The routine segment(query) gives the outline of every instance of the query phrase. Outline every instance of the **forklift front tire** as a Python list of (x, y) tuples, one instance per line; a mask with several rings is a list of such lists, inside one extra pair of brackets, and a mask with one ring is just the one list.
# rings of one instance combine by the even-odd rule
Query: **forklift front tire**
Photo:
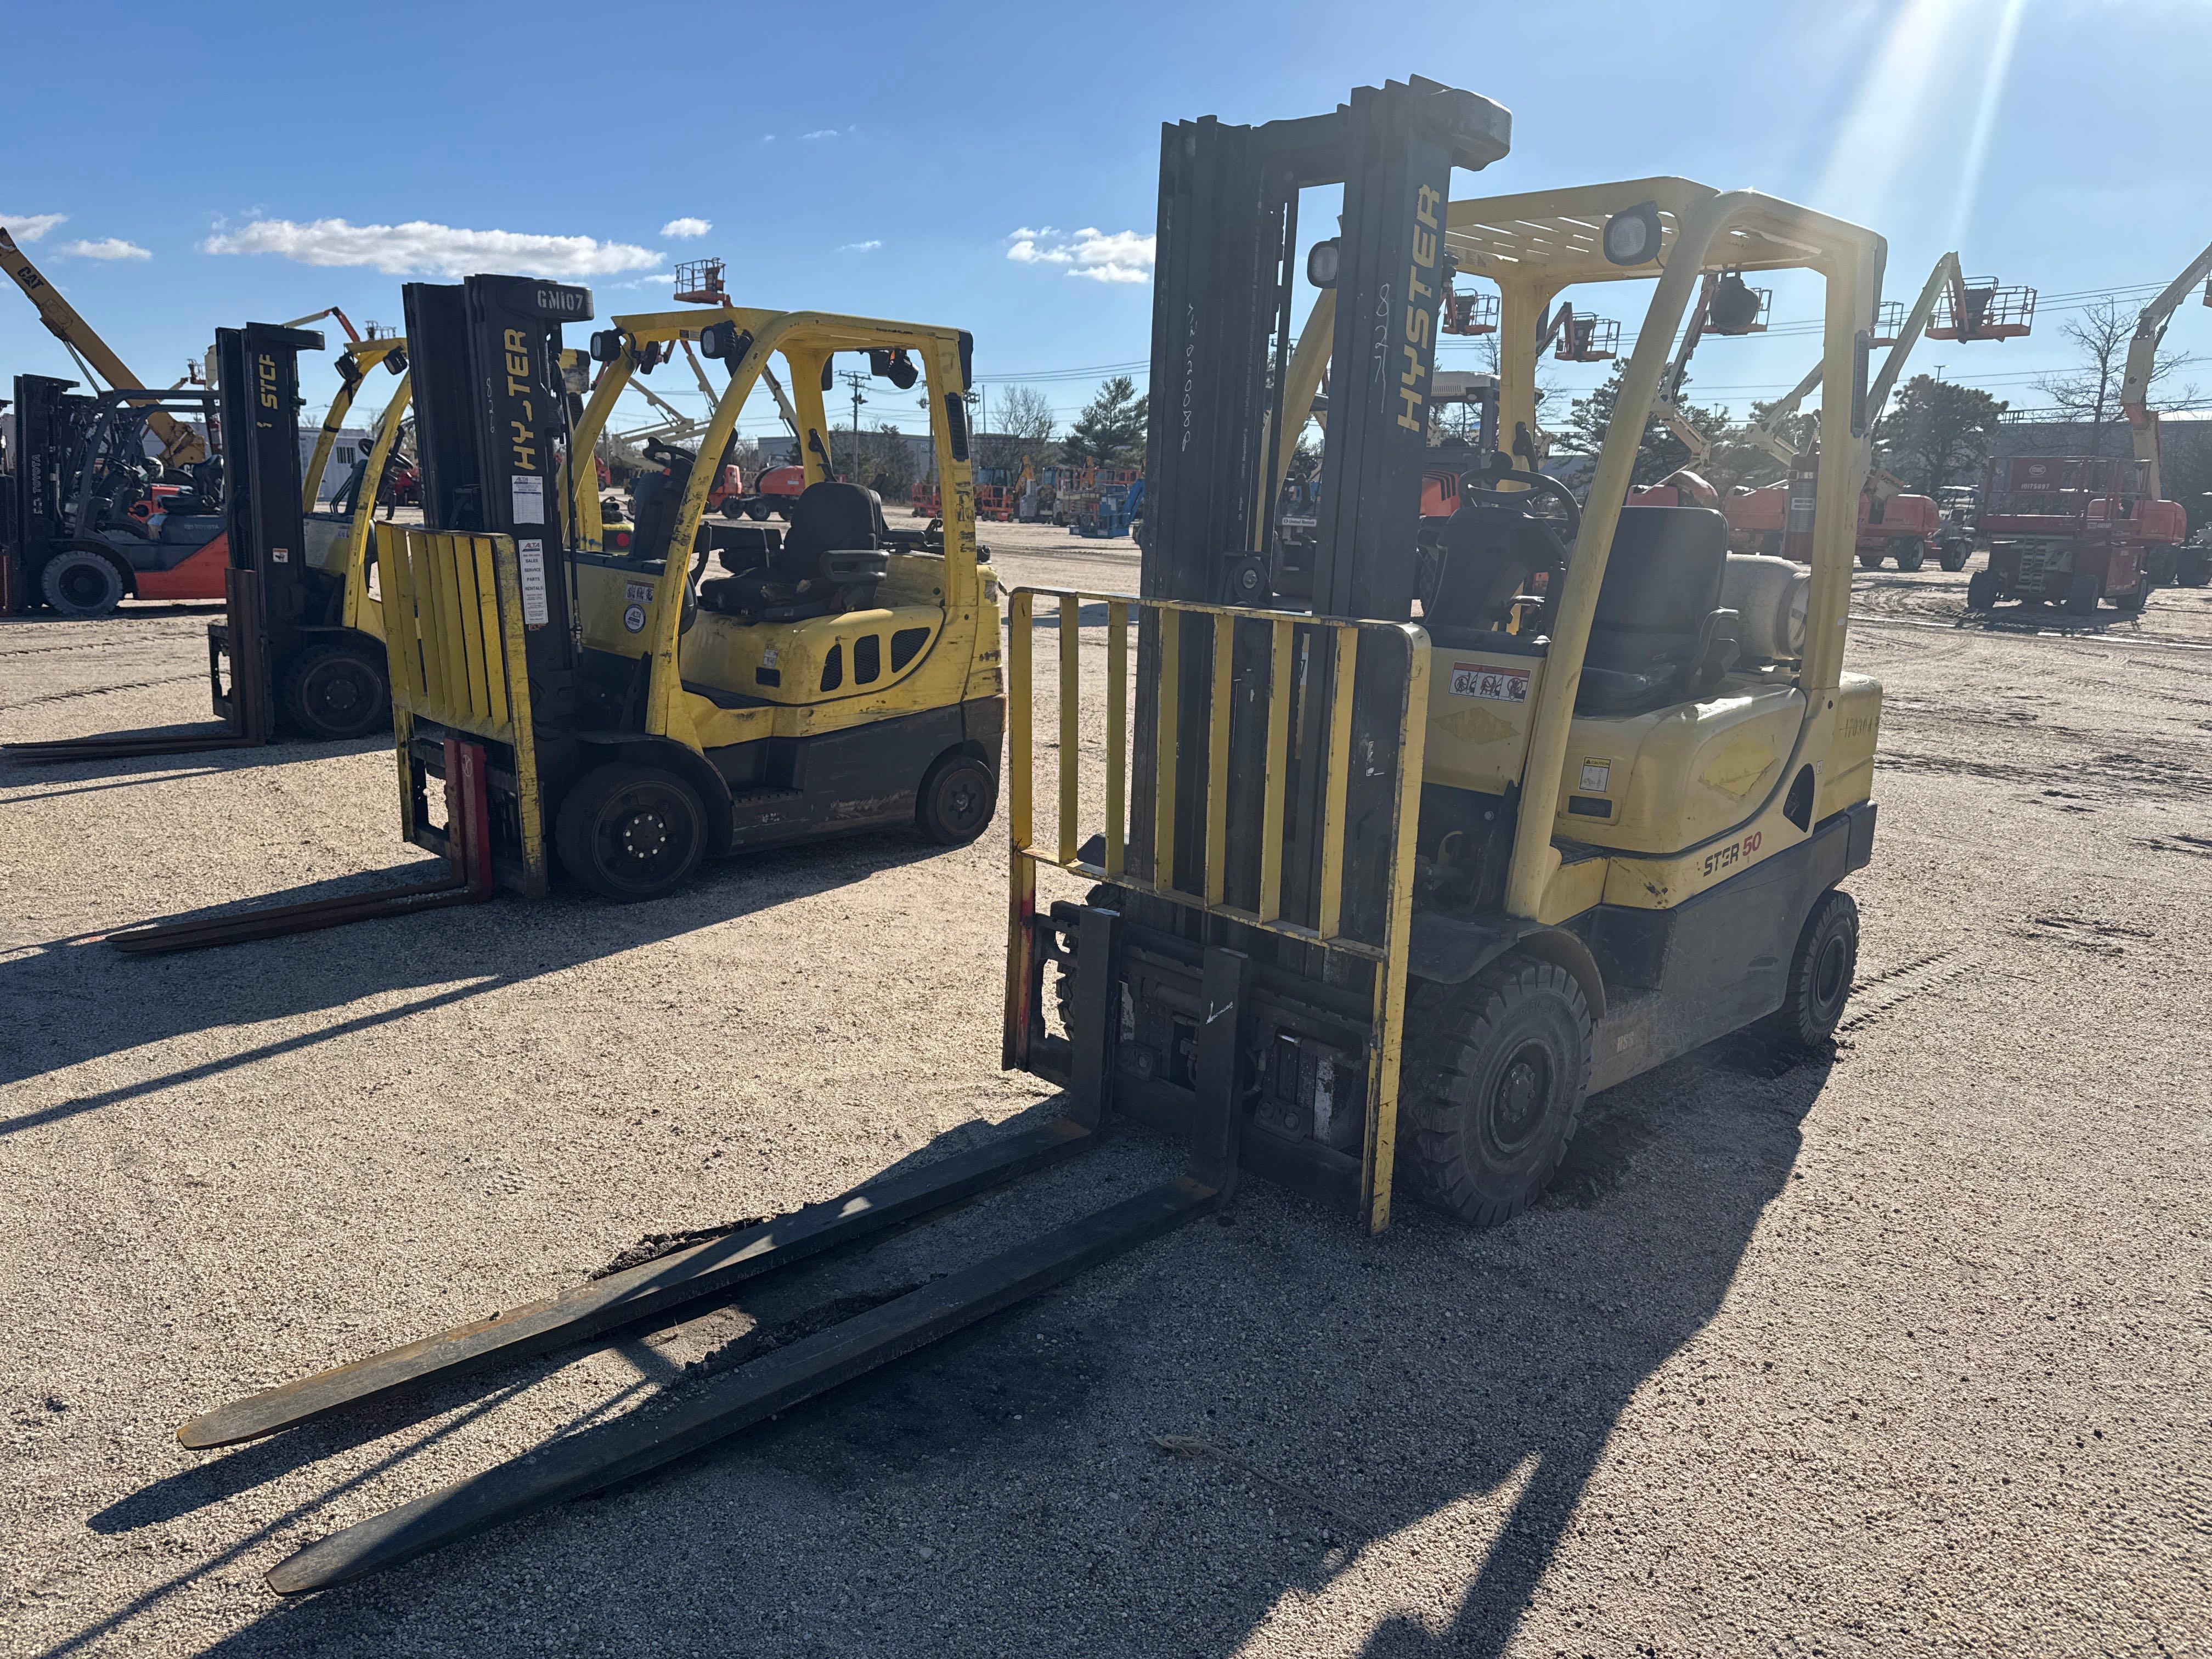
[(1831, 1037), (1838, 1027), (1854, 981), (1859, 937), (1858, 911), (1850, 893), (1831, 888), (1814, 904), (1804, 925), (1791, 960), (1783, 1005), (1753, 1027), (1754, 1034), (1774, 1048), (1787, 1052), (1814, 1048)]
[(932, 768), (917, 793), (916, 826), (926, 837), (941, 845), (951, 847), (969, 844), (981, 835), (995, 814), (998, 780), (990, 768), (973, 756), (957, 752), (942, 757)]
[(356, 647), (328, 643), (303, 653), (286, 678), (283, 704), (289, 724), (308, 738), (323, 741), (342, 741), (364, 737), (389, 724), (388, 686), (385, 665)]
[(47, 562), (40, 576), (40, 589), (46, 604), (58, 613), (70, 617), (91, 618), (112, 613), (125, 595), (124, 578), (111, 562), (99, 554), (81, 549), (64, 552)]
[(1594, 1024), (1579, 983), (1560, 966), (1517, 951), (1507, 954), (1462, 984), (1421, 986), (1408, 1009), (1400, 1143), (1411, 1185), (1422, 1201), (1477, 1226), (1498, 1225), (1525, 1210), (1547, 1187), (1575, 1131), (1590, 1075)]
[(708, 823), (697, 791), (672, 771), (628, 763), (611, 763), (589, 771), (567, 793), (554, 826), (556, 848), (564, 869), (605, 898), (628, 903), (661, 897), (682, 885), (695, 871), (704, 851)]

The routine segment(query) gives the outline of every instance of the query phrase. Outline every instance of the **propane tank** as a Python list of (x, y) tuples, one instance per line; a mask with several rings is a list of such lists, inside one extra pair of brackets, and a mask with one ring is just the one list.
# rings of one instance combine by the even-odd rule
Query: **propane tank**
[(1791, 461), (1783, 526), (1782, 556), (1808, 566), (1813, 562), (1818, 476), (1818, 455), (1816, 445), (1809, 447)]

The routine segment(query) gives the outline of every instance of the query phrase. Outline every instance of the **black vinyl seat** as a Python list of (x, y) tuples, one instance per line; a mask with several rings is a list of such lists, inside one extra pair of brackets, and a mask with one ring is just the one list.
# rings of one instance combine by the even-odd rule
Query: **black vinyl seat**
[(1735, 613), (1719, 605), (1727, 556), (1727, 522), (1719, 511), (1701, 507), (1630, 506), (1622, 508), (1595, 611), (1577, 702), (1579, 713), (1618, 714), (1640, 712), (1703, 692), (1735, 660)]
[(1449, 637), (1504, 627), (1516, 598), (1528, 590), (1534, 573), (1563, 568), (1567, 554), (1551, 523), (1526, 516), (1516, 496), (1494, 501), (1470, 490), (1445, 523), (1437, 543), (1438, 573), (1432, 599), (1423, 606), (1424, 625)]
[(709, 610), (764, 621), (784, 622), (869, 608), (888, 572), (888, 553), (882, 546), (884, 526), (879, 497), (872, 491), (851, 483), (824, 480), (809, 486), (795, 502), (788, 529), (766, 553), (763, 567), (702, 583), (699, 601)]

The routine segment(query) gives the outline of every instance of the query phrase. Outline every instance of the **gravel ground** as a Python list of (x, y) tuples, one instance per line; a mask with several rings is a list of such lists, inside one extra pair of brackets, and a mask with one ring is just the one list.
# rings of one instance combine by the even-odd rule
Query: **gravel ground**
[[(1380, 1240), (1261, 1184), (1208, 1220), (702, 1457), (332, 1594), (280, 1604), (260, 1575), (297, 1547), (785, 1335), (1170, 1172), (1177, 1149), (1143, 1133), (867, 1255), (819, 1264), (666, 1330), (225, 1454), (183, 1451), (173, 1425), (222, 1400), (575, 1283), (644, 1236), (783, 1209), (1050, 1111), (1042, 1085), (996, 1070), (1005, 874), (998, 838), (951, 854), (879, 836), (717, 866), (690, 893), (647, 907), (517, 902), (168, 960), (126, 961), (87, 939), (117, 923), (261, 895), (378, 882), (412, 859), (394, 838), (390, 760), (379, 743), (0, 773), (6, 937), (0, 939), (0, 1283), (3, 1645), (20, 1655), (2178, 1654), (2209, 1647), (2206, 1016), (2212, 945), (2212, 592), (2160, 592), (2142, 621), (1959, 627), (1965, 574), (1860, 574), (1852, 661), (1887, 682), (1877, 861), (1852, 880), (1866, 920), (1861, 981), (1833, 1059), (1781, 1070), (1723, 1045), (1600, 1097), (1553, 1197), (1509, 1227), (1472, 1234), (1411, 1211)], [(0, 738), (48, 738), (202, 717), (202, 614), (173, 606), (97, 623), (0, 625)], [(1004, 577), (1127, 590), (1133, 550), (994, 526)]]

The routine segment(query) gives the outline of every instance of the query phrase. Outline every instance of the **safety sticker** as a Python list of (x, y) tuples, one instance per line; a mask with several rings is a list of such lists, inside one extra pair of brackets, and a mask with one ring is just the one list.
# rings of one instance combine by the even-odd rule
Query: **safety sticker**
[(633, 634), (640, 633), (645, 625), (647, 613), (643, 604), (632, 603), (624, 610), (623, 620), (625, 629)]
[(524, 618), (527, 627), (546, 626), (550, 620), (543, 540), (526, 539), (517, 541)]
[(543, 525), (545, 521), (544, 506), (544, 478), (534, 475), (517, 475), (511, 479), (511, 501), (513, 521), (516, 525)]
[(635, 605), (651, 603), (653, 590), (651, 584), (629, 582), (625, 584), (625, 603)]
[(1581, 763), (1580, 787), (1583, 792), (1590, 793), (1605, 793), (1609, 786), (1610, 759), (1585, 759)]
[(1527, 702), (1530, 679), (1528, 671), (1501, 668), (1480, 664), (1455, 663), (1449, 675), (1449, 690), (1451, 695), (1520, 703)]

